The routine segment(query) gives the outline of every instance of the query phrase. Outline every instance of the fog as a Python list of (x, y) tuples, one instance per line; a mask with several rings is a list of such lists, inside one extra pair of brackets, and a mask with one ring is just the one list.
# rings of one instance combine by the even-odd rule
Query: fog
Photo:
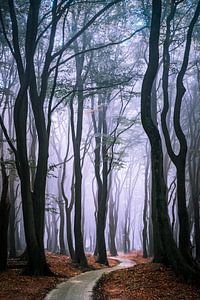
[[(85, 253), (93, 253), (101, 263), (107, 263), (107, 255), (136, 250), (143, 250), (146, 256), (153, 256), (156, 252), (156, 233), (164, 250), (167, 243), (163, 237), (172, 235), (173, 244), (185, 255), (185, 246), (196, 259), (200, 259), (199, 230), (200, 225), (199, 214), (199, 113), (200, 75), (199, 62), (199, 25), (197, 1), (180, 1), (171, 7), (167, 1), (163, 2), (160, 23), (152, 23), (152, 1), (42, 1), (37, 5), (30, 2), (15, 1), (10, 5), (6, 1), (0, 4), (1, 11), (0, 32), (1, 37), (0, 56), (0, 106), (1, 188), (2, 196), (5, 181), (8, 175), (7, 200), (9, 204), (7, 235), (8, 239), (7, 252), (12, 256), (18, 255), (27, 249), (30, 258), (37, 249), (70, 255), (78, 263), (85, 265)], [(156, 27), (159, 31), (156, 42)], [(149, 92), (148, 79), (151, 85)]]

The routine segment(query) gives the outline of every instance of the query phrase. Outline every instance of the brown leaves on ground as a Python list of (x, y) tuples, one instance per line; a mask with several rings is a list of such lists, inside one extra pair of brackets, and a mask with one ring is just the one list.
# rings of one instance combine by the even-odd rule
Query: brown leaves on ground
[[(0, 273), (0, 300), (6, 300), (10, 299), (17, 300), (39, 300), (44, 299), (45, 295), (59, 283), (65, 281), (69, 278), (78, 275), (84, 271), (76, 265), (72, 263), (70, 258), (66, 256), (49, 253), (47, 253), (47, 261), (50, 266), (51, 270), (55, 273), (56, 277), (40, 277), (24, 276), (20, 275), (21, 269), (10, 269), (4, 273)], [(90, 268), (95, 269), (99, 269), (105, 267), (104, 265), (101, 265), (95, 262), (93, 256), (88, 256), (88, 263)], [(117, 264), (118, 262), (108, 261), (113, 265)]]
[[(184, 283), (178, 280), (172, 271), (160, 264), (152, 264), (149, 259), (144, 259), (140, 253), (134, 252), (123, 257), (134, 260), (138, 265), (132, 268), (113, 272), (110, 274), (104, 276), (95, 290), (95, 299), (101, 300), (105, 299), (110, 300), (131, 300), (135, 299), (139, 300), (146, 299), (152, 300), (167, 299), (180, 299), (191, 300), (200, 299), (200, 287)], [(17, 300), (39, 300), (43, 299), (49, 290), (53, 289), (55, 285), (83, 272), (80, 268), (72, 263), (69, 257), (62, 255), (47, 253), (47, 259), (52, 271), (57, 275), (54, 277), (42, 277), (20, 276), (21, 269), (10, 269), (6, 272), (0, 274), (0, 300), (6, 300), (10, 299)], [(93, 256), (88, 256), (88, 260), (89, 266), (93, 269), (98, 269), (106, 266), (96, 263)], [(112, 266), (118, 263), (110, 259), (109, 263)]]
[[(166, 299), (164, 300), (175, 299), (184, 299), (186, 300), (193, 299), (191, 300), (200, 299), (200, 286), (184, 283), (179, 280), (175, 275), (172, 270), (160, 264), (153, 263), (148, 260), (143, 258), (139, 255), (136, 255), (136, 260), (139, 264), (134, 267), (127, 269), (116, 271), (104, 276), (99, 282), (94, 292), (95, 294), (94, 300), (111, 300), (109, 299), (117, 300), (131, 300), (135, 299), (140, 300), (144, 299), (153, 300)], [(134, 257), (129, 255), (130, 259)]]

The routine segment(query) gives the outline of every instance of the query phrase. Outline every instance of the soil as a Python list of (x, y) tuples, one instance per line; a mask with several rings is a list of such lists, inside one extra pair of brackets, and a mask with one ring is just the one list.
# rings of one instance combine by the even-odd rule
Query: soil
[[(151, 259), (144, 259), (141, 252), (134, 252), (123, 257), (134, 260), (137, 264), (137, 265), (129, 269), (119, 270), (103, 276), (94, 291), (94, 300), (144, 300), (157, 300), (161, 299), (166, 300), (190, 299), (195, 300), (200, 299), (200, 286), (184, 283), (179, 280), (169, 268), (167, 268), (160, 264), (155, 264), (151, 262)], [(55, 273), (55, 277), (40, 277), (24, 276), (20, 275), (22, 269), (19, 263), (15, 266), (14, 262), (10, 262), (12, 268), (9, 268), (7, 272), (0, 274), (0, 300), (6, 300), (10, 299), (17, 300), (39, 300), (44, 299), (45, 295), (59, 283), (65, 281), (69, 278), (79, 274), (85, 271), (72, 263), (69, 257), (57, 254), (47, 253), (47, 259), (51, 269)], [(106, 267), (95, 262), (94, 258), (92, 256), (88, 256), (88, 261), (91, 269), (98, 269)], [(109, 259), (110, 266), (115, 266), (117, 262)]]
[(195, 300), (200, 299), (200, 285), (185, 283), (176, 277), (172, 270), (160, 264), (152, 263), (150, 259), (144, 259), (140, 253), (132, 253), (134, 254), (125, 256), (136, 261), (137, 265), (129, 269), (119, 270), (103, 276), (98, 283), (94, 291), (94, 300), (144, 300), (174, 300), (183, 299), (188, 300), (190, 299)]
[[(49, 266), (56, 276), (50, 277), (40, 277), (26, 276), (20, 275), (22, 271), (23, 264), (15, 261), (9, 261), (9, 267), (8, 271), (0, 274), (0, 300), (6, 300), (10, 299), (17, 300), (39, 300), (44, 299), (45, 295), (59, 283), (65, 281), (69, 278), (77, 275), (85, 271), (76, 265), (72, 263), (70, 258), (64, 255), (55, 254), (47, 253), (47, 259)], [(87, 257), (90, 269), (100, 269), (108, 266), (106, 266), (96, 263), (92, 255)], [(117, 264), (117, 261), (109, 260), (109, 264), (111, 267)]]

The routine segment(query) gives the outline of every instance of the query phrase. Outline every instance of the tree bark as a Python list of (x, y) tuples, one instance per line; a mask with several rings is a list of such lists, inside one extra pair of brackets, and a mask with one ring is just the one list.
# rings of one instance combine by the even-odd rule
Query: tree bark
[(145, 196), (144, 200), (143, 217), (143, 229), (142, 233), (143, 239), (143, 255), (145, 258), (148, 257), (147, 248), (147, 244), (148, 240), (147, 235), (147, 217), (148, 199), (148, 182), (149, 164), (149, 158), (147, 155), (147, 160), (145, 170)]
[[(25, 54), (26, 66), (24, 70), (19, 44), (18, 29), (16, 15), (15, 13), (13, 0), (9, 0), (10, 16), (11, 16), (13, 36), (13, 44), (20, 82), (20, 88), (15, 102), (14, 111), (14, 121), (16, 134), (17, 150), (17, 161), (19, 162), (18, 171), (21, 183), (21, 191), (23, 214), (28, 256), (28, 265), (26, 271), (30, 274), (39, 275), (49, 274), (49, 269), (46, 263), (43, 244), (43, 239), (41, 242), (41, 235), (39, 239), (38, 228), (38, 224), (41, 224), (40, 219), (37, 225), (34, 216), (35, 209), (33, 207), (33, 202), (30, 183), (30, 177), (29, 164), (27, 154), (27, 145), (26, 134), (28, 101), (27, 92), (32, 77), (33, 61), (35, 50), (35, 44), (37, 35), (39, 10), (41, 1), (30, 1), (29, 13), (28, 14), (26, 35), (25, 42)], [(42, 212), (40, 210), (38, 216), (39, 218)], [(44, 227), (39, 231), (43, 231)]]
[(2, 185), (2, 189), (0, 207), (0, 272), (5, 271), (6, 271), (7, 267), (8, 249), (8, 232), (9, 218), (10, 206), (10, 202), (8, 198), (8, 177), (6, 173), (5, 164), (3, 160), (3, 158), (1, 158), (1, 165)]
[(74, 226), (75, 248), (75, 261), (84, 267), (87, 267), (87, 260), (84, 252), (83, 239), (81, 227), (81, 212), (82, 190), (82, 178), (81, 165), (80, 148), (82, 133), (83, 106), (83, 88), (82, 81), (80, 76), (76, 79), (79, 83), (78, 100), (78, 106), (77, 129), (75, 135), (74, 113), (72, 99), (70, 104), (71, 120), (71, 126), (72, 136), (74, 155), (74, 170), (75, 182), (74, 186), (75, 192), (75, 207)]
[(186, 163), (187, 147), (187, 142), (183, 131), (181, 127), (180, 120), (181, 108), (182, 100), (186, 90), (183, 83), (183, 79), (188, 65), (190, 49), (192, 38), (192, 33), (196, 22), (199, 16), (200, 10), (200, 1), (199, 1), (194, 15), (190, 23), (189, 28), (187, 33), (187, 37), (183, 61), (180, 72), (178, 73), (176, 85), (176, 95), (174, 111), (174, 126), (175, 132), (179, 142), (180, 148), (178, 155), (176, 155), (173, 151), (167, 126), (166, 120), (169, 107), (168, 84), (170, 61), (169, 47), (170, 45), (170, 26), (175, 14), (177, 4), (172, 1), (171, 5), (171, 9), (170, 13), (167, 18), (167, 23), (166, 38), (164, 42), (163, 53), (163, 59), (164, 63), (163, 72), (163, 84), (164, 104), (163, 111), (161, 117), (162, 127), (165, 139), (167, 150), (170, 157), (176, 167), (177, 173), (177, 194), (178, 206), (179, 226), (180, 224), (179, 233), (179, 247), (183, 257), (187, 260), (189, 264), (193, 264), (193, 261), (191, 251), (190, 235), (189, 226), (188, 214), (186, 204), (185, 176)]
[(73, 171), (71, 185), (71, 200), (69, 204), (68, 196), (67, 198), (64, 188), (64, 186), (66, 171), (66, 165), (69, 149), (69, 135), (70, 131), (68, 129), (68, 144), (65, 157), (64, 160), (63, 170), (61, 182), (61, 188), (62, 196), (64, 200), (65, 204), (66, 222), (67, 239), (68, 247), (71, 259), (74, 260), (75, 260), (75, 254), (73, 242), (72, 231), (72, 223), (71, 219), (72, 211), (74, 204), (75, 199), (74, 198), (74, 169)]
[(151, 116), (151, 92), (153, 83), (158, 70), (159, 54), (159, 41), (160, 29), (161, 7), (161, 0), (152, 0), (152, 16), (149, 43), (149, 63), (143, 79), (141, 97), (141, 113), (142, 123), (151, 145), (151, 155), (152, 177), (152, 203), (154, 212), (153, 217), (154, 248), (155, 254), (155, 260), (172, 266), (176, 272), (187, 278), (194, 278), (196, 275), (195, 271), (186, 263), (177, 248), (172, 235), (168, 213), (167, 201), (166, 186), (164, 179), (163, 164), (163, 156), (161, 138), (157, 127), (155, 126)]
[(15, 212), (15, 201), (16, 199), (14, 191), (14, 181), (15, 171), (11, 170), (10, 173), (9, 187), (10, 203), (10, 213), (9, 236), (10, 248), (9, 257), (11, 258), (15, 258), (16, 256), (16, 251), (15, 234), (15, 229), (16, 231), (15, 224), (16, 219)]
[[(105, 232), (106, 220), (107, 208), (108, 186), (108, 162), (107, 143), (106, 138), (107, 140), (107, 133), (106, 110), (106, 106), (104, 101), (101, 95), (99, 95), (98, 102), (98, 126), (96, 123), (95, 116), (92, 112), (92, 118), (95, 135), (95, 143), (96, 143), (94, 152), (95, 156), (95, 175), (97, 182), (97, 212), (96, 221), (97, 219), (96, 226), (96, 237), (97, 243), (96, 247), (97, 257), (97, 261), (103, 264), (108, 265), (107, 255), (106, 251)], [(94, 108), (94, 104), (92, 101), (92, 109)], [(100, 167), (102, 162), (102, 172)]]
[[(111, 195), (112, 191), (110, 189), (109, 206), (109, 247), (111, 256), (116, 256), (118, 255), (115, 240), (116, 236), (117, 224), (117, 214), (118, 212), (116, 210), (115, 203), (113, 199), (113, 195)], [(116, 202), (116, 199), (115, 200)]]

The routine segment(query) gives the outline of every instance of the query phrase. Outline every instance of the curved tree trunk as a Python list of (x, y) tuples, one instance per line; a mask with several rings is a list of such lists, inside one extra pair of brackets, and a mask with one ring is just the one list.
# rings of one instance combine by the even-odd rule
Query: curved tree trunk
[(183, 257), (187, 260), (189, 264), (193, 264), (191, 249), (190, 236), (189, 224), (188, 215), (186, 204), (185, 174), (186, 164), (187, 146), (187, 142), (180, 123), (181, 106), (182, 100), (186, 90), (183, 83), (183, 79), (188, 65), (190, 49), (192, 38), (192, 33), (196, 22), (199, 16), (200, 10), (200, 1), (199, 1), (194, 15), (190, 23), (189, 28), (187, 33), (187, 37), (183, 61), (180, 72), (178, 73), (176, 85), (176, 95), (174, 111), (174, 126), (175, 132), (179, 142), (180, 148), (178, 155), (175, 154), (172, 147), (166, 121), (168, 111), (169, 107), (168, 84), (170, 61), (169, 46), (170, 48), (170, 26), (175, 14), (177, 4), (172, 1), (171, 5), (171, 9), (170, 13), (167, 18), (167, 23), (166, 38), (164, 43), (163, 54), (164, 65), (163, 70), (163, 83), (164, 105), (162, 114), (161, 119), (162, 123), (162, 127), (165, 139), (167, 150), (170, 157), (176, 167), (177, 173), (177, 194), (178, 206), (179, 226), (180, 224), (179, 233), (179, 247)]
[[(27, 117), (28, 101), (27, 92), (32, 76), (32, 69), (38, 25), (38, 15), (41, 1), (30, 1), (29, 13), (28, 14), (26, 35), (25, 44), (25, 51), (26, 67), (24, 70), (19, 44), (17, 21), (13, 1), (9, 1), (10, 14), (12, 23), (13, 37), (13, 43), (20, 81), (20, 88), (15, 102), (14, 111), (14, 122), (15, 126), (17, 147), (16, 160), (19, 162), (18, 167), (18, 171), (21, 183), (21, 191), (23, 214), (24, 220), (25, 234), (27, 246), (28, 260), (27, 272), (30, 274), (39, 275), (45, 274), (48, 268), (45, 257), (43, 243), (39, 237), (37, 228), (34, 226), (36, 225), (33, 204), (30, 181), (30, 172), (29, 167), (26, 135)], [(41, 215), (41, 211), (39, 211), (39, 216)], [(41, 224), (40, 219), (38, 223)]]
[(153, 217), (154, 245), (154, 250), (156, 255), (155, 259), (166, 264), (170, 264), (176, 272), (187, 278), (195, 277), (196, 275), (195, 271), (185, 262), (176, 245), (172, 235), (168, 213), (167, 200), (166, 185), (164, 180), (162, 144), (159, 132), (152, 119), (151, 114), (151, 92), (154, 80), (158, 70), (159, 54), (159, 39), (160, 29), (161, 7), (161, 0), (152, 0), (152, 17), (149, 44), (149, 60), (148, 67), (145, 74), (142, 85), (141, 102), (141, 116), (144, 129), (147, 134), (150, 141), (151, 147), (152, 180), (152, 203), (154, 212)]

